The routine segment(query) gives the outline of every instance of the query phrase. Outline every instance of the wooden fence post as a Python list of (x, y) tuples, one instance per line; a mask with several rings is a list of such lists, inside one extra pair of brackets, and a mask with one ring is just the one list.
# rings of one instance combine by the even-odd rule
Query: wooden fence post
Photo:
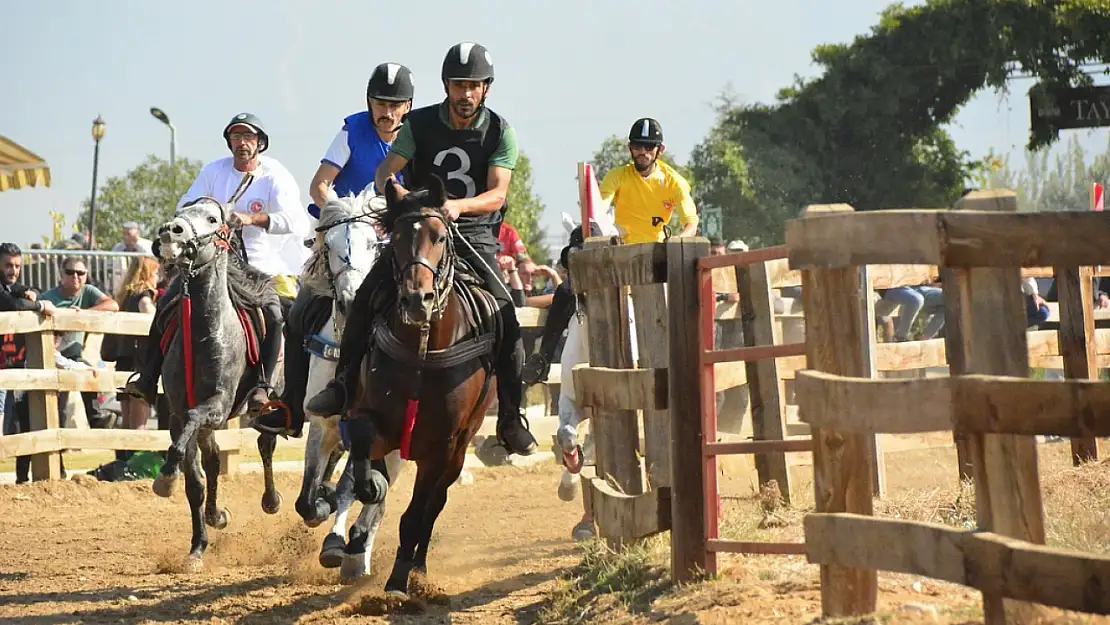
[[(667, 329), (668, 317), (665, 285), (661, 284), (633, 285), (630, 289), (632, 295), (638, 351), (638, 368), (666, 368), (668, 361)], [(647, 479), (651, 490), (671, 486), (671, 436), (668, 411), (644, 408), (642, 412), (643, 421)], [(662, 348), (656, 347), (662, 340)]]
[[(836, 269), (808, 269), (802, 271), (802, 294), (806, 318), (806, 351), (808, 368), (845, 376), (869, 377), (870, 365), (861, 346), (869, 337), (864, 319), (868, 294), (860, 266)], [(856, 513), (870, 516), (873, 512), (873, 484), (872, 436), (864, 434), (848, 434), (812, 426), (814, 480), (816, 513)], [(875, 611), (877, 603), (877, 571), (827, 564), (820, 567), (822, 610), (825, 616), (864, 615)], [(852, 211), (852, 206), (841, 205), (811, 205), (802, 212), (804, 218), (831, 212)]]
[[(35, 390), (28, 392), (30, 424), (31, 431), (53, 430), (60, 428), (60, 419), (58, 401), (58, 392), (54, 390)], [(44, 329), (38, 332), (26, 335), (26, 364), (28, 369), (56, 371), (54, 330)], [(32, 455), (31, 476), (33, 481), (61, 479), (61, 452), (48, 452)]]
[[(1092, 291), (1092, 267), (1073, 268), (1054, 267), (1059, 304), (1058, 343), (1066, 379), (1098, 379), (1097, 348), (1094, 331), (1095, 327)], [(1077, 466), (1084, 462), (1099, 460), (1099, 449), (1097, 437), (1071, 439), (1073, 463)]]
[[(1019, 267), (989, 267), (949, 268), (943, 283), (945, 300), (946, 332), (956, 338), (949, 353), (950, 375), (988, 374), (1029, 377), (1029, 365), (1026, 315)], [(970, 434), (967, 439), (975, 485), (978, 523), (980, 529), (1038, 544), (1045, 543), (1044, 518), (1038, 471), (1036, 442), (1033, 436), (990, 434)], [(984, 595), (985, 625), (1032, 623), (1039, 611), (1032, 604), (1002, 599), (999, 595)], [(974, 191), (957, 204), (958, 208), (1017, 212), (1016, 194), (1008, 190)]]
[[(877, 378), (876, 354), (876, 330), (874, 293), (870, 268), (866, 265), (860, 267), (860, 277), (862, 289), (858, 306), (862, 334), (862, 340), (860, 345), (862, 361), (865, 367), (866, 377)], [(883, 451), (882, 434), (875, 434), (868, 437), (872, 461), (872, 479), (873, 495), (881, 498), (885, 496), (886, 486), (885, 456)]]
[[(735, 268), (737, 286), (740, 293), (740, 303), (743, 326), (744, 344), (748, 346), (766, 346), (782, 344), (782, 333), (774, 312), (774, 299), (770, 282), (767, 261)], [(745, 366), (749, 393), (754, 440), (787, 440), (785, 392), (778, 359), (768, 358), (757, 361), (746, 361)], [(772, 479), (776, 481), (782, 498), (788, 505), (791, 501), (791, 492), (789, 467), (785, 453), (780, 451), (754, 455), (754, 459), (760, 486)]]
[[(715, 401), (714, 389), (703, 389), (700, 344), (699, 298), (702, 290), (697, 267), (698, 259), (709, 254), (708, 239), (698, 237), (674, 239), (667, 242), (667, 294), (669, 313), (668, 407), (670, 415), (672, 453), (671, 544), (672, 578), (677, 582), (689, 581), (701, 573), (714, 573), (714, 559), (707, 549), (708, 527), (706, 512), (707, 497), (717, 497), (716, 493), (706, 493), (704, 487), (707, 465), (715, 466), (715, 459), (706, 460), (703, 448), (705, 442), (701, 416), (703, 401)], [(703, 279), (712, 282), (712, 273), (707, 271)]]

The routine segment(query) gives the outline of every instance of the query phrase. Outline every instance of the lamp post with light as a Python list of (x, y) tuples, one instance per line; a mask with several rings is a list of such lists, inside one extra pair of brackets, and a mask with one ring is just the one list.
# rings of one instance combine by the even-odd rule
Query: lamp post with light
[(170, 131), (170, 161), (171, 169), (174, 165), (175, 159), (176, 140), (175, 137), (176, 132), (175, 127), (170, 121), (168, 117), (164, 111), (157, 107), (150, 107), (150, 114), (168, 127)]
[(94, 242), (96, 208), (97, 174), (99, 155), (99, 144), (105, 133), (106, 124), (102, 118), (98, 113), (98, 117), (93, 121), (92, 130), (92, 136), (94, 140), (94, 155), (92, 185), (88, 225), (89, 234), (87, 244), (87, 249), (92, 250)]

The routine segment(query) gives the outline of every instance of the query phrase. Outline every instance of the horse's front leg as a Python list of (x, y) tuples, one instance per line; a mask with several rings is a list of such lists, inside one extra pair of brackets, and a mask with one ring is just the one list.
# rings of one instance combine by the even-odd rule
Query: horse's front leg
[(317, 417), (313, 417), (310, 422), (305, 449), (305, 460), (302, 478), (302, 486), (294, 508), (308, 527), (317, 527), (327, 519), (334, 510), (334, 497), (328, 488), (324, 487), (323, 482), (333, 456), (332, 451), (338, 444), (338, 436), (332, 434), (329, 430), (338, 430)]
[(275, 484), (273, 469), (273, 457), (276, 446), (276, 435), (269, 433), (261, 433), (256, 440), (263, 467), (264, 487), (261, 503), (262, 510), (268, 514), (276, 514), (280, 509), (283, 499)]
[(390, 483), (381, 472), (373, 469), (370, 460), (372, 446), (376, 437), (376, 431), (374, 417), (366, 412), (352, 416), (347, 423), (351, 445), (350, 459), (354, 480), (354, 494), (364, 505), (381, 503), (384, 499)]
[(207, 525), (220, 530), (226, 528), (230, 518), (230, 513), (226, 508), (220, 509), (217, 503), (218, 479), (220, 468), (219, 448), (215, 438), (215, 430), (205, 428), (200, 431), (198, 437), (198, 444), (206, 480), (207, 494), (205, 501), (204, 520)]
[[(400, 521), (399, 536), (399, 544), (394, 565), (385, 587), (387, 594), (408, 595), (409, 575), (416, 566), (416, 556), (425, 532), (426, 513), (432, 507), (429, 503), (436, 495), (439, 482), (445, 471), (445, 458), (437, 457), (433, 453), (433, 459), (417, 463), (417, 471), (412, 498)], [(458, 477), (457, 472), (448, 480), (448, 484)]]
[[(201, 474), (197, 445), (195, 443), (188, 447), (184, 455), (185, 473), (186, 484), (185, 489), (190, 511), (192, 530), (191, 549), (183, 564), (185, 572), (194, 573), (203, 570), (203, 556), (208, 544), (207, 530), (202, 515), (202, 510), (205, 500), (205, 487)], [(208, 479), (214, 479), (212, 475)]]
[(195, 450), (198, 431), (204, 420), (205, 410), (201, 407), (186, 410), (179, 424), (175, 418), (171, 424), (171, 444), (166, 453), (165, 459), (160, 469), (159, 474), (153, 481), (152, 490), (159, 496), (168, 498), (173, 495), (180, 473), (180, 466), (182, 461), (186, 456), (187, 450)]
[[(351, 581), (370, 574), (374, 541), (385, 513), (385, 504), (384, 499), (381, 504), (365, 505), (350, 532), (350, 537), (345, 550), (341, 572), (341, 581)], [(371, 461), (373, 469), (382, 473), (392, 487), (404, 467), (398, 451), (394, 450), (382, 460)], [(340, 481), (340, 492), (344, 492), (344, 481)]]

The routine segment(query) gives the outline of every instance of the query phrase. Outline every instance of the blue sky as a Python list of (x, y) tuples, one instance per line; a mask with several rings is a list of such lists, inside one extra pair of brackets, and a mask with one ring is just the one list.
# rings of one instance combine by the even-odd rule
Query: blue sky
[[(267, 153), (283, 162), (298, 179), (306, 205), (308, 181), (345, 115), (365, 107), (365, 85), (372, 67), (385, 60), (407, 64), (415, 73), (417, 106), (443, 98), (437, 75), (445, 50), (460, 40), (475, 40), (490, 48), (498, 75), (488, 103), (516, 127), (521, 146), (534, 163), (534, 189), (549, 207), (543, 223), (560, 241), (559, 210), (575, 213), (575, 162), (588, 159), (605, 136), (625, 133), (635, 118), (652, 115), (663, 123), (669, 149), (683, 161), (713, 123), (710, 102), (728, 85), (745, 101), (768, 101), (796, 75), (816, 74), (808, 54), (817, 43), (846, 41), (870, 29), (886, 0), (667, 1), (518, 3), (499, 1), (393, 3), (341, 1), (314, 3), (279, 0), (246, 3), (204, 0), (172, 4), (115, 0), (100, 2), (23, 2), (6, 5), (0, 25), (0, 55), (6, 59), (0, 102), (0, 133), (44, 157), (52, 165), (53, 187), (0, 193), (0, 212), (5, 218), (0, 238), (25, 244), (50, 231), (49, 210), (63, 211), (72, 223), (90, 190), (92, 162), (91, 121), (100, 113), (108, 125), (100, 156), (99, 180), (122, 174), (153, 152), (168, 158), (169, 131), (149, 115), (149, 106), (164, 108), (177, 128), (177, 155), (208, 161), (228, 154), (220, 133), (232, 114), (248, 109), (267, 123), (273, 146)], [(1025, 94), (1032, 81), (1018, 80), (1007, 100), (987, 90), (967, 105), (951, 130), (959, 146), (979, 156), (988, 150), (1019, 151), (1027, 139), (1029, 112)], [(1092, 150), (1106, 145), (1099, 131), (1073, 131)]]

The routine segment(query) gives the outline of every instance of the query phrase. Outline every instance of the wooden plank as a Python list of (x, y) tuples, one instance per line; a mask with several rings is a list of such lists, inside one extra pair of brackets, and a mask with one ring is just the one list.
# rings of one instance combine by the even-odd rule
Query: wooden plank
[(594, 290), (602, 290), (619, 286), (663, 283), (666, 276), (666, 249), (663, 243), (643, 243), (641, 244), (597, 247), (590, 249), (583, 249), (575, 254), (575, 262), (571, 264), (572, 285), (576, 293), (582, 293)]
[(729, 442), (704, 443), (704, 452), (708, 455), (729, 455), (750, 454), (767, 455), (774, 453), (782, 454), (783, 452), (802, 453), (811, 452), (813, 448), (812, 439), (808, 438), (801, 438), (797, 439), (773, 440), (760, 440)]
[[(807, 269), (802, 272), (804, 310), (821, 312), (808, 316), (806, 329), (807, 361), (813, 369), (860, 378), (869, 374), (869, 365), (859, 347), (867, 335), (863, 326), (860, 306), (871, 293), (864, 293), (859, 268), (851, 267), (834, 269)], [(816, 512), (849, 512), (869, 515), (873, 513), (871, 444), (867, 436), (813, 427), (811, 431), (814, 446), (813, 460)], [(823, 616), (848, 616), (869, 614), (875, 611), (877, 604), (877, 579), (875, 571), (831, 563), (822, 565), (820, 572)], [(804, 218), (790, 225), (819, 233), (818, 222), (826, 222), (830, 216), (813, 216), (827, 210), (820, 207), (807, 207)], [(834, 247), (844, 250), (853, 250), (853, 241), (841, 239)], [(812, 400), (798, 405), (801, 414), (814, 409)], [(892, 230), (883, 235), (893, 241), (899, 238), (901, 230)], [(815, 236), (818, 247), (832, 243)], [(793, 266), (796, 247), (791, 245), (791, 262)], [(844, 214), (853, 215), (851, 207), (843, 207)]]
[(515, 308), (519, 325), (523, 328), (543, 328), (545, 324), (547, 315), (547, 309), (534, 308), (530, 307)]
[(1110, 437), (1110, 384), (1089, 380), (1032, 380), (1022, 377), (985, 375), (966, 375), (950, 377), (872, 380), (839, 376), (811, 370), (799, 371), (794, 385), (799, 404), (812, 406), (799, 417), (812, 426), (861, 433), (911, 434), (944, 431), (1024, 435), (1052, 435), (1074, 437)]
[(1110, 567), (1110, 557), (1067, 550), (1053, 549), (988, 532), (964, 531), (946, 525), (841, 514), (809, 514), (804, 519), (807, 559), (813, 563), (842, 563), (894, 572), (925, 576), (978, 589), (984, 593), (1017, 600), (1034, 602), (1063, 609), (1103, 615), (1110, 614)]
[[(581, 405), (614, 410), (668, 410), (668, 389), (667, 368), (616, 369), (605, 367), (593, 367), (584, 363), (572, 367), (575, 386)], [(743, 362), (715, 364), (715, 389), (718, 393), (747, 383)]]
[[(595, 418), (591, 420), (597, 456), (596, 462), (598, 477), (612, 481), (624, 494), (635, 495), (645, 492), (637, 415), (635, 411), (594, 409)], [(586, 299), (589, 365), (621, 369), (633, 368), (626, 290), (621, 287), (593, 288)], [(578, 267), (581, 255), (593, 254), (609, 248), (593, 248), (577, 253), (572, 266)], [(604, 244), (604, 241), (591, 241), (591, 245)]]
[[(48, 390), (63, 392), (114, 392), (118, 388), (124, 386), (131, 372), (105, 369), (72, 370), (54, 369), (50, 370), (34, 369), (9, 369), (0, 371), (0, 388), (19, 391)], [(159, 389), (161, 390), (161, 378), (159, 378)]]
[[(1059, 303), (1062, 314), (1058, 331), (1058, 342), (1063, 362), (1064, 376), (1070, 379), (1098, 379), (1097, 348), (1094, 339), (1094, 318), (1091, 271), (1089, 267), (1076, 268), (1058, 267), (1055, 272)], [(1077, 467), (1084, 462), (1097, 460), (1099, 456), (1098, 440), (1092, 436), (1071, 439), (1073, 462)]]
[[(645, 369), (652, 368), (662, 369), (665, 377), (668, 360), (667, 351), (667, 335), (668, 313), (665, 286), (661, 284), (631, 286), (630, 291), (632, 299), (638, 349), (638, 366)], [(644, 463), (650, 489), (671, 485), (670, 434), (669, 416), (664, 405), (645, 406), (642, 413), (644, 442), (646, 455)], [(666, 390), (667, 381), (652, 377), (656, 389)]]
[(715, 350), (704, 355), (702, 361), (704, 363), (717, 363), (741, 361), (752, 362), (768, 359), (782, 358), (794, 356), (800, 356), (805, 354), (805, 343), (792, 343), (790, 344), (767, 344)]
[(706, 397), (702, 378), (699, 333), (699, 300), (702, 290), (697, 268), (698, 259), (709, 254), (708, 240), (700, 237), (672, 239), (667, 242), (667, 296), (669, 308), (669, 406), (672, 437), (672, 507), (671, 554), (672, 578), (677, 582), (685, 582), (707, 573), (716, 574), (716, 558), (706, 547), (706, 540), (717, 536), (709, 536), (707, 514), (707, 477), (715, 478), (715, 471), (708, 476), (705, 472), (708, 465), (715, 468), (715, 463), (703, 462), (701, 447), (703, 436), (702, 419), (698, 418), (706, 401), (714, 401), (715, 397)]
[[(120, 450), (165, 451), (171, 443), (170, 433), (165, 430), (80, 429), (55, 428), (33, 432), (0, 437), (0, 460), (12, 457), (73, 449), (92, 450)], [(222, 450), (238, 450), (253, 443), (254, 430), (221, 430), (216, 432), (216, 441)]]
[[(752, 418), (753, 435), (758, 441), (780, 441), (786, 438), (786, 398), (777, 358), (745, 361)], [(765, 262), (736, 268), (736, 281), (742, 288), (740, 305), (743, 312), (743, 337), (748, 349), (758, 346), (780, 345), (783, 339), (780, 324), (774, 319), (774, 297), (771, 287), (769, 262)], [(781, 497), (788, 505), (792, 500), (791, 480), (786, 457), (779, 450), (774, 453), (759, 454), (754, 459), (760, 486), (775, 479)], [(802, 344), (802, 356), (804, 359), (804, 344)]]
[(1084, 211), (1065, 211), (1014, 213), (969, 210), (947, 212), (940, 215), (940, 222), (946, 236), (942, 262), (949, 266), (1002, 267), (1081, 266), (1110, 264), (1110, 249), (1097, 244), (1101, 236), (1110, 236), (1110, 221), (1098, 212)]
[(804, 555), (806, 551), (805, 543), (771, 542), (739, 541), (731, 540), (715, 539), (708, 542), (709, 549), (714, 552), (768, 555)]
[(148, 336), (153, 315), (141, 313), (98, 311), (94, 310), (60, 309), (52, 316), (42, 316), (34, 312), (12, 312), (0, 313), (0, 334), (23, 334), (49, 330), (57, 332), (81, 331), (80, 332), (142, 336)]
[(872, 289), (887, 289), (899, 286), (913, 286), (932, 281), (938, 277), (939, 273), (936, 265), (920, 264), (903, 264), (901, 265), (868, 265), (867, 270), (871, 273)]
[(862, 212), (830, 212), (787, 221), (786, 242), (789, 249), (790, 267), (794, 269), (823, 268), (841, 268), (872, 264), (940, 264), (944, 237), (939, 224), (940, 210), (887, 210)]
[(943, 524), (904, 521), (843, 513), (806, 514), (803, 520), (807, 560), (811, 563), (826, 565), (838, 564), (863, 569), (915, 574), (958, 584), (967, 584), (962, 546), (964, 532)]
[[(875, 301), (871, 294), (874, 289), (870, 268), (864, 265), (860, 270), (861, 289), (859, 294), (860, 300), (857, 304), (860, 324), (863, 335), (858, 348), (862, 350), (861, 359), (865, 366), (865, 373), (868, 378), (877, 378), (875, 346), (877, 342), (874, 305)], [(868, 434), (868, 441), (872, 463), (872, 480), (873, 494), (878, 498), (886, 495), (886, 468), (881, 433)]]
[(914, 209), (870, 211), (865, 213), (826, 214), (787, 222), (786, 236), (791, 269), (832, 268), (872, 264), (928, 264), (968, 267), (1009, 267), (1078, 266), (1110, 264), (1110, 250), (1096, 244), (1104, 236), (1110, 236), (1110, 220), (1096, 212), (1080, 211), (1036, 213), (1011, 213), (976, 210), (939, 211)]
[(604, 480), (595, 477), (582, 480), (584, 498), (589, 498), (592, 517), (597, 525), (602, 538), (617, 548), (642, 538), (648, 537), (670, 529), (671, 511), (671, 488), (662, 486), (652, 491), (636, 495), (626, 495), (613, 488)]

